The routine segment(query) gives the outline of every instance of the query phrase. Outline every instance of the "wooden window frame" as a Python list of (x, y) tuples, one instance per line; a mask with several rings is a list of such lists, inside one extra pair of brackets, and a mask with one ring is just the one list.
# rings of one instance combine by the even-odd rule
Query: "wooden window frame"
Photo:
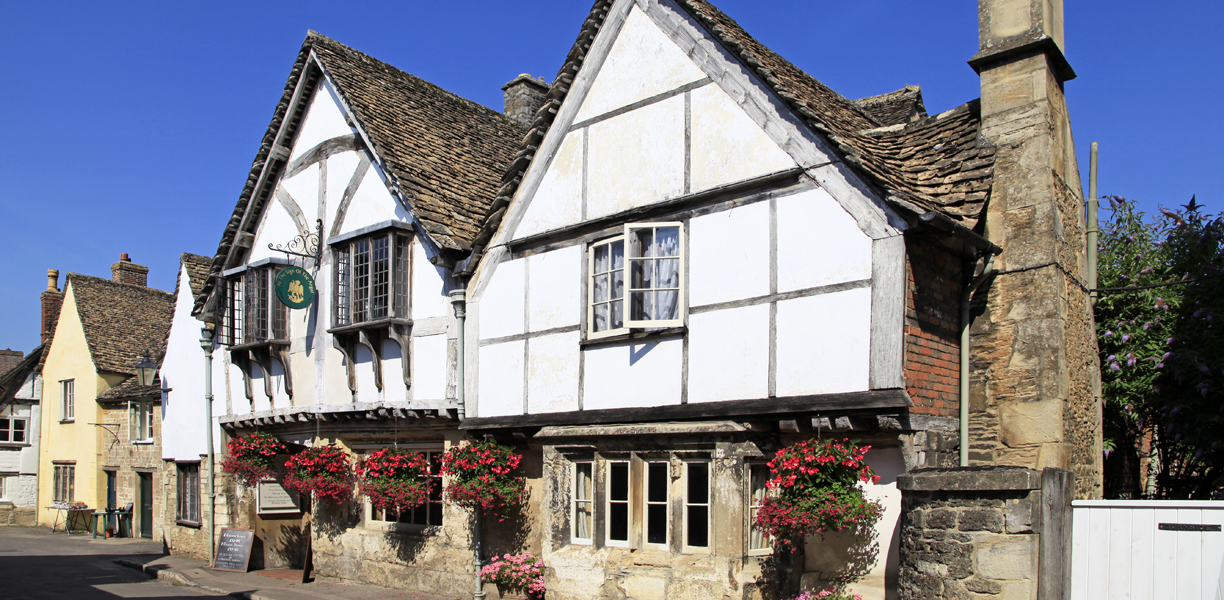
[[(671, 504), (672, 499), (671, 490), (671, 465), (670, 460), (644, 458), (642, 472), (642, 490), (643, 508), (641, 525), (642, 531), (641, 548), (670, 552), (670, 545), (673, 535)], [(652, 505), (664, 505), (664, 541), (660, 543), (649, 542), (650, 520), (649, 510)], [(650, 501), (650, 470), (652, 465), (660, 465), (664, 468), (665, 478), (665, 499), (661, 502)]]
[(73, 502), (75, 499), (75, 464), (53, 464), (53, 502)]
[[(580, 545), (594, 545), (596, 522), (595, 508), (595, 460), (579, 460), (571, 462), (570, 526), (570, 543)], [(583, 538), (578, 536), (578, 529), (579, 503), (586, 503), (590, 521), (588, 532), (589, 537)], [(590, 492), (589, 497), (580, 499), (578, 494), (579, 488), (579, 473), (580, 467), (587, 467), (590, 484)]]
[[(606, 238), (590, 244), (587, 250), (588, 269), (586, 301), (587, 323), (587, 339), (598, 339), (627, 333), (629, 329), (624, 323), (624, 317), (626, 313), (624, 291), (620, 299), (611, 299), (606, 302), (595, 302), (595, 278), (602, 273), (595, 273), (595, 250), (602, 246), (610, 246), (617, 242), (622, 242), (622, 257), (625, 239), (624, 234)], [(595, 331), (595, 304), (609, 304), (609, 319), (612, 303), (621, 303), (622, 319), (622, 327), (600, 331)], [(623, 263), (620, 269), (622, 280), (622, 290), (626, 289), (627, 269)], [(609, 295), (613, 288), (609, 282)], [(616, 270), (610, 270), (606, 273), (611, 273)]]
[[(685, 300), (686, 296), (685, 266), (686, 262), (685, 226), (683, 222), (646, 222), (642, 223), (631, 223), (624, 226), (625, 271), (624, 318), (625, 327), (632, 329), (678, 327), (684, 324), (687, 308)], [(678, 261), (677, 271), (678, 286), (675, 290), (677, 294), (677, 305), (676, 318), (665, 320), (636, 320), (632, 318), (632, 294), (634, 290), (632, 286), (632, 261), (650, 257), (633, 257), (631, 250), (632, 232), (636, 230), (666, 228), (675, 227), (678, 231), (678, 243), (677, 256), (671, 257)], [(661, 288), (652, 287), (640, 289), (656, 290)]]
[[(134, 444), (152, 444), (155, 440), (153, 410), (154, 402), (150, 400), (129, 400), (128, 407), (129, 440)], [(133, 419), (133, 408), (136, 412), (136, 419)]]
[[(628, 548), (632, 546), (633, 531), (633, 476), (632, 461), (628, 459), (610, 459), (604, 461), (605, 477), (605, 500), (603, 504), (605, 532), (604, 539), (604, 546)], [(624, 504), (626, 508), (626, 540), (615, 540), (611, 539), (612, 531), (612, 504)], [(623, 501), (613, 499), (612, 487), (613, 483), (613, 465), (624, 465), (625, 471), (625, 497)]]
[[(332, 243), (333, 261), (332, 327), (345, 327), (396, 319), (405, 320), (409, 318), (411, 288), (413, 235), (400, 228), (389, 228), (369, 234)], [(378, 240), (385, 242), (386, 270), (379, 272), (376, 256)], [(380, 298), (383, 302), (380, 314), (376, 315), (376, 303)], [(363, 265), (357, 265), (359, 256), (366, 256)], [(357, 251), (362, 244), (365, 248), (363, 255)], [(363, 285), (357, 285), (359, 277)]]
[[(681, 486), (681, 496), (683, 505), (681, 547), (683, 554), (708, 554), (712, 552), (712, 544), (714, 537), (713, 492), (712, 494), (713, 482), (712, 461), (705, 459), (685, 459), (683, 463), (683, 470)], [(706, 546), (690, 546), (688, 536), (691, 531), (690, 516), (691, 507), (705, 507), (706, 513)], [(689, 492), (689, 483), (690, 471), (693, 465), (703, 465), (706, 475), (706, 492), (705, 503), (695, 503), (690, 501)]]
[[(445, 450), (443, 446), (432, 445), (425, 448), (411, 448), (416, 451), (425, 454), (431, 465), (431, 477), (436, 483), (436, 488), (430, 492), (431, 499), (424, 505), (426, 523), (416, 523), (397, 521), (390, 521), (375, 518), (377, 513), (366, 496), (361, 496), (363, 528), (368, 530), (418, 534), (427, 535), (434, 531), (440, 531), (445, 524), (445, 505), (441, 499), (441, 491), (444, 484), (442, 476), (432, 472), (441, 456)], [(431, 505), (437, 505), (441, 507), (441, 512), (438, 523), (432, 523)], [(433, 499), (436, 491), (437, 501)]]
[(224, 346), (243, 346), (276, 342), (286, 343), (289, 338), (289, 308), (280, 301), (275, 292), (275, 281), (278, 273), (289, 265), (273, 263), (249, 268), (223, 280), (220, 302), (220, 324), (219, 343)]
[(61, 423), (75, 422), (75, 398), (74, 379), (60, 380), (61, 402), (60, 401), (61, 412)]
[(755, 503), (753, 473), (759, 470), (764, 472), (764, 479), (762, 485), (762, 501), (768, 494), (769, 466), (764, 462), (751, 461), (746, 463), (745, 475), (747, 479), (745, 483), (746, 519), (745, 527), (746, 537), (745, 543), (748, 555), (752, 556), (773, 555), (772, 538), (763, 532), (761, 534), (764, 546), (760, 548), (754, 548), (752, 544), (753, 524), (755, 520), (754, 515), (761, 505)]
[[(0, 421), (8, 421), (6, 425), (0, 428), (0, 434), (4, 435), (6, 439), (0, 441), (0, 445), (29, 445), (29, 418), (25, 417), (8, 416), (6, 417), (0, 417)], [(23, 423), (22, 427), (19, 431), (15, 426), (17, 422)], [(19, 432), (22, 438), (21, 440), (14, 439)]]
[[(175, 462), (176, 470), (176, 523), (184, 525), (200, 527), (202, 520), (200, 461)], [(194, 476), (190, 475), (189, 470), (194, 466)], [(194, 485), (189, 481), (194, 477)], [(194, 515), (191, 513), (194, 506)]]

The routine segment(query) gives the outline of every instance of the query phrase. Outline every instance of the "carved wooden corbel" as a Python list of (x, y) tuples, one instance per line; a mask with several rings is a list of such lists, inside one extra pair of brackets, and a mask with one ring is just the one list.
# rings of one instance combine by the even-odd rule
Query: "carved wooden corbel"
[(371, 337), (365, 329), (358, 332), (358, 342), (367, 347), (370, 351), (372, 355), (372, 362), (375, 384), (379, 391), (383, 391), (382, 366), (382, 361), (381, 340), (376, 336)]
[(274, 391), (272, 381), (272, 375), (270, 353), (267, 348), (260, 348), (251, 350), (252, 356), (263, 372), (263, 377), (264, 391), (269, 400), (270, 406), (274, 406)]
[(276, 360), (282, 365), (284, 387), (288, 396), (293, 399), (293, 392), (291, 372), (289, 346), (279, 345), (274, 347)]
[(231, 350), (231, 363), (238, 367), (243, 374), (244, 392), (246, 397), (249, 402), (253, 402), (253, 392), (251, 384), (250, 359), (250, 353), (246, 350)]
[(388, 338), (396, 342), (399, 346), (401, 350), (401, 357), (402, 371), (404, 383), (407, 388), (411, 388), (411, 366), (409, 349), (410, 335), (410, 325), (400, 324), (392, 324), (388, 330)]
[(342, 336), (336, 335), (332, 335), (333, 346), (343, 354), (345, 361), (348, 384), (351, 394), (355, 399), (357, 395), (357, 390), (355, 373), (354, 354), (349, 345), (342, 340)]

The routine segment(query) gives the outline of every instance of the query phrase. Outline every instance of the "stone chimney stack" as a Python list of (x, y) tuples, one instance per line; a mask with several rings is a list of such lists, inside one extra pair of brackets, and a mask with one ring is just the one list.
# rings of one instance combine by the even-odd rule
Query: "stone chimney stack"
[(48, 288), (40, 295), (41, 305), (41, 343), (48, 343), (53, 335), (55, 330), (63, 298), (63, 294), (58, 288), (59, 271), (55, 269), (49, 269), (47, 273), (48, 277)]
[(513, 80), (502, 87), (504, 94), (504, 113), (508, 117), (524, 126), (530, 126), (535, 117), (536, 113), (545, 102), (545, 97), (549, 90), (549, 86), (543, 78), (536, 78), (526, 74), (521, 74)]
[(973, 370), (971, 385), (970, 464), (1000, 464), (1033, 468), (1056, 467), (1074, 471), (1076, 498), (1099, 498), (1102, 490), (1102, 448), (1098, 358), (1093, 316), (1083, 284), (1086, 264), (1082, 191), (1063, 85), (1076, 76), (1064, 54), (1062, 0), (979, 0), (980, 51), (968, 62), (980, 74), (982, 135), (997, 147), (991, 195), (985, 219), (985, 236), (1005, 250), (994, 263), (999, 273), (989, 285), (984, 312), (977, 313), (972, 326)]
[(147, 287), (147, 281), (148, 267), (132, 263), (128, 253), (121, 253), (120, 260), (111, 266), (113, 282), (136, 285), (142, 287)]
[(6, 373), (21, 362), (24, 356), (23, 351), (16, 351), (9, 349), (0, 350), (0, 377)]

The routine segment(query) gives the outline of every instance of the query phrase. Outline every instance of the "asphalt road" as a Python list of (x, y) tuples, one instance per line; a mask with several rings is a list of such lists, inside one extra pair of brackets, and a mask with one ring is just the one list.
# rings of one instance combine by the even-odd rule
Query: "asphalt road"
[(170, 600), (214, 595), (188, 588), (179, 587), (155, 580), (135, 569), (114, 564), (119, 557), (145, 563), (163, 555), (161, 544), (157, 542), (122, 540), (93, 540), (87, 535), (68, 536), (60, 531), (53, 534), (44, 528), (0, 527), (0, 599), (39, 600), (141, 598)]

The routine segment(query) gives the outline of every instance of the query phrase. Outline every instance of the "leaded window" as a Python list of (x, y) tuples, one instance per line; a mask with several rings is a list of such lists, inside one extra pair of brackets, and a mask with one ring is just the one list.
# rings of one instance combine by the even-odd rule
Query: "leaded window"
[(196, 462), (177, 463), (177, 520), (183, 522), (191, 524), (197, 524), (201, 523), (200, 510), (200, 463)]
[(276, 276), (284, 267), (276, 265), (248, 269), (225, 282), (220, 300), (221, 344), (226, 345), (236, 345), (255, 344), (273, 341), (284, 341), (288, 339), (288, 308), (276, 296), (274, 289)]
[(406, 319), (408, 314), (410, 245), (412, 239), (403, 233), (389, 232), (344, 241), (333, 245), (335, 262), (334, 273), (334, 326), (339, 327), (393, 318)]

